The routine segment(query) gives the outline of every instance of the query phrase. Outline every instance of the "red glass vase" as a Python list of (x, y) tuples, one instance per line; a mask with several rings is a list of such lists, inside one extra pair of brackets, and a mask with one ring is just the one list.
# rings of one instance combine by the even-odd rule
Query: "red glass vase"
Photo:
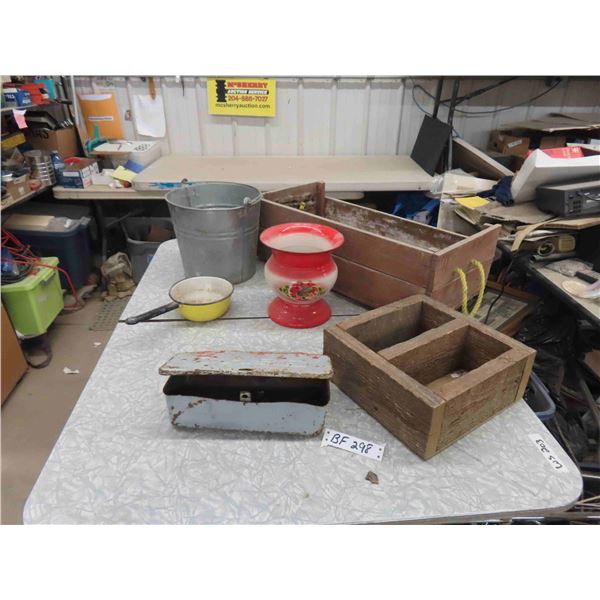
[(273, 252), (265, 266), (265, 278), (277, 295), (268, 307), (268, 316), (275, 322), (282, 326), (294, 328), (309, 328), (324, 324), (331, 316), (331, 310), (323, 298), (335, 284), (338, 272), (337, 267), (331, 256), (331, 252), (342, 245), (344, 241), (343, 235), (335, 229), (323, 225), (304, 223), (288, 223), (271, 227), (263, 231), (260, 236), (261, 242)]

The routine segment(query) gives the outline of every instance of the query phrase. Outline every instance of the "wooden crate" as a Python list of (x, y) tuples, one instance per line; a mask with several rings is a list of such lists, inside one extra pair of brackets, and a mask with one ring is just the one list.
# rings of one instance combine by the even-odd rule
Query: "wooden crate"
[[(500, 227), (496, 225), (468, 237), (325, 196), (323, 183), (314, 183), (278, 191), (265, 193), (261, 204), (260, 229), (287, 222), (307, 222), (324, 224), (338, 229), (345, 237), (345, 244), (334, 252), (334, 258), (339, 270), (338, 279), (334, 290), (368, 306), (377, 307), (416, 294), (425, 294), (452, 307), (460, 306), (462, 296), (460, 281), (453, 269), (458, 267), (465, 270), (470, 296), (477, 294), (480, 283), (479, 271), (470, 264), (471, 259), (478, 259), (483, 263), (487, 277), (494, 255)], [(259, 257), (268, 258), (268, 250), (259, 244)]]
[(528, 381), (536, 351), (423, 295), (419, 295), (352, 317), (324, 331), (324, 352), (332, 361), (335, 384), (419, 456), (428, 459), (489, 419), (521, 397)]

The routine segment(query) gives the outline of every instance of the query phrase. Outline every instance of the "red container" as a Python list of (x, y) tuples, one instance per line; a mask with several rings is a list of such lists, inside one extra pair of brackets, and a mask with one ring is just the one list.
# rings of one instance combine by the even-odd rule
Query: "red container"
[(344, 237), (339, 231), (323, 225), (307, 223), (290, 223), (271, 227), (262, 232), (259, 240), (273, 251), (265, 266), (265, 278), (277, 295), (269, 306), (268, 315), (275, 322), (283, 326), (295, 328), (306, 328), (318, 326), (326, 322), (331, 317), (331, 310), (322, 297), (328, 293), (336, 282), (338, 269), (330, 254), (344, 243)]
[(19, 88), (29, 92), (32, 100), (32, 103), (40, 105), (49, 103), (49, 96), (45, 86), (43, 83), (38, 83), (34, 84), (30, 83), (20, 85)]

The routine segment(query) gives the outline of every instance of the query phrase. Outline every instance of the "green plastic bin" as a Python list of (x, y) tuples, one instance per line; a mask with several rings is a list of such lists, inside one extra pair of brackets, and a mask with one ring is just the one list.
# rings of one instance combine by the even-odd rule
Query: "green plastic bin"
[[(16, 330), (26, 336), (34, 336), (44, 334), (64, 307), (64, 303), (59, 276), (59, 272), (55, 269), (44, 267), (34, 267), (31, 273), (24, 279), (16, 283), (2, 285), (1, 291), (2, 299)], [(57, 266), (59, 262), (57, 257), (44, 257), (39, 261), (49, 265)]]

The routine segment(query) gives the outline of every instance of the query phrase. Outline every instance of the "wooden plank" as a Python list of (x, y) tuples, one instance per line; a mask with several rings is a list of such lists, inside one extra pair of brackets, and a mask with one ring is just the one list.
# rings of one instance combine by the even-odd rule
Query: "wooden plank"
[(276, 202), (285, 204), (291, 200), (300, 196), (301, 197), (308, 195), (316, 196), (318, 192), (318, 182), (314, 182), (297, 186), (284, 188), (263, 193), (263, 198)]
[(424, 293), (425, 289), (386, 274), (335, 256), (335, 261), (338, 267), (338, 278), (334, 287), (334, 291), (368, 306), (377, 307), (383, 306), (401, 299)]
[[(509, 349), (516, 349), (525, 354), (536, 352), (526, 345), (492, 328), (485, 325), (476, 319), (462, 315), (460, 315), (461, 318), (466, 319), (471, 326), (473, 330), (477, 330), (486, 336), (504, 344)], [(442, 308), (446, 308), (448, 311), (447, 307), (437, 304)], [(429, 302), (433, 301), (429, 298), (428, 297)]]
[(532, 349), (529, 354), (525, 354), (519, 349), (513, 349), (437, 390), (437, 395), (446, 399), (444, 418), (437, 452), (450, 445), (477, 427), (520, 398), (519, 391), (524, 387), (522, 381), (528, 379), (532, 362), (531, 353), (536, 354)]
[(354, 335), (355, 328), (362, 325), (368, 326), (371, 321), (390, 315), (399, 310), (410, 310), (410, 307), (414, 305), (416, 306), (414, 314), (415, 318), (418, 318), (423, 302), (427, 299), (425, 295), (417, 295), (388, 304), (346, 319), (342, 322), (337, 324), (337, 326)]
[(478, 328), (472, 327), (469, 329), (464, 350), (464, 360), (470, 370), (474, 369), (496, 358), (502, 354), (510, 350), (513, 346), (491, 335), (489, 331)]
[(430, 437), (436, 411), (443, 410), (442, 402), (425, 387), (405, 377), (395, 368), (382, 358), (337, 326), (332, 326), (324, 331), (324, 353), (331, 358), (334, 370), (334, 383), (351, 398), (417, 454), (424, 457), (428, 455), (427, 441)]
[(517, 400), (522, 398), (529, 380), (534, 364), (536, 353), (533, 349), (527, 348), (530, 352), (528, 356), (525, 361), (521, 379), (516, 395)]
[(316, 204), (316, 214), (320, 216), (325, 216), (325, 205), (326, 201), (325, 194), (325, 185), (322, 181), (315, 184), (316, 190), (315, 189)]
[(425, 296), (422, 305), (422, 315), (423, 325), (425, 329), (430, 329), (442, 326), (444, 324), (461, 317), (460, 313), (432, 301), (429, 297)]
[(263, 199), (261, 206), (260, 224), (261, 228), (266, 228), (274, 225), (296, 221), (320, 224), (335, 228), (345, 236), (345, 243), (335, 251), (334, 255), (366, 267), (379, 271), (417, 286), (425, 287), (428, 283), (430, 270), (433, 258), (433, 252), (395, 241), (389, 240), (379, 235), (361, 230), (335, 221)]
[[(451, 246), (436, 253), (433, 258), (431, 267), (430, 276), (427, 286), (428, 292), (433, 292), (449, 283), (458, 276), (453, 270), (458, 267), (466, 271), (473, 269), (472, 259), (480, 260), (484, 265), (491, 264), (495, 254), (497, 240), (501, 229), (500, 225), (494, 225), (462, 240)], [(486, 273), (486, 279), (490, 269)]]
[(462, 139), (458, 138), (453, 138), (453, 166), (459, 167), (468, 172), (475, 171), (481, 177), (495, 179), (499, 179), (506, 176), (513, 176), (514, 172), (505, 167), (474, 146)]
[(382, 310), (379, 315), (374, 315), (374, 310), (359, 316), (368, 315), (367, 318), (352, 325), (345, 324), (343, 328), (346, 332), (374, 351), (378, 351), (392, 344), (409, 339), (418, 333), (422, 306), (420, 302), (414, 302), (392, 310)]
[(334, 221), (348, 225), (364, 231), (377, 234), (387, 239), (396, 241), (433, 252), (437, 252), (465, 239), (463, 235), (426, 225), (412, 220), (399, 217), (360, 205), (327, 197), (324, 216)]
[[(442, 287), (429, 292), (429, 297), (440, 302), (449, 307), (453, 307), (459, 310), (462, 304), (462, 286), (457, 274), (454, 280)], [(475, 268), (470, 268), (466, 273), (468, 294), (469, 298), (478, 295), (480, 284), (480, 277), (479, 270)], [(493, 261), (484, 262), (484, 270), (488, 275)]]
[(463, 362), (463, 345), (466, 339), (469, 326), (465, 323), (457, 321), (447, 325), (456, 325), (441, 332), (437, 329), (430, 332), (430, 336), (409, 348), (405, 348), (403, 352), (397, 353), (390, 362), (399, 368), (407, 375), (422, 384), (426, 385), (460, 368)]
[[(416, 336), (380, 350), (377, 353), (395, 366), (410, 374), (411, 367), (408, 363), (412, 360), (419, 360), (423, 356), (427, 359), (430, 352), (433, 348), (434, 353), (439, 353), (439, 349), (434, 347), (439, 343), (444, 347), (451, 351), (451, 347), (443, 340), (453, 340), (454, 342), (462, 344), (465, 339), (469, 325), (461, 319), (455, 319), (447, 322), (437, 327), (424, 331)], [(433, 377), (432, 380), (442, 376), (438, 375), (437, 377)], [(408, 365), (409, 370), (405, 369)]]

